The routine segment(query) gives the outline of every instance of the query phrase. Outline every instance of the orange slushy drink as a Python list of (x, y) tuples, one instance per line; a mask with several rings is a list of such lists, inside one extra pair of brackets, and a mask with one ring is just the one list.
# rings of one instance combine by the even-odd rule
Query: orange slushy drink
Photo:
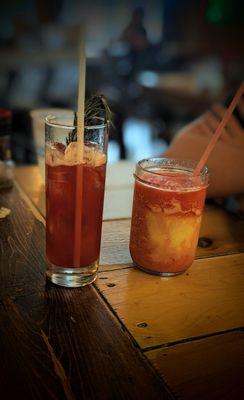
[(206, 167), (201, 174), (195, 178), (192, 174), (195, 166), (194, 162), (155, 158), (140, 161), (137, 165), (136, 171), (130, 241), (130, 252), (133, 260), (138, 267), (148, 272), (165, 276), (178, 275), (190, 267), (194, 259), (197, 245), (208, 180), (208, 175)]

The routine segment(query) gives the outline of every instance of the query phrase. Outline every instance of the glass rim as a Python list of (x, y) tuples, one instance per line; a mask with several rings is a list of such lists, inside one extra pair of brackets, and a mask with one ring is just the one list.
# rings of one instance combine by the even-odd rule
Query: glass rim
[[(45, 116), (45, 124), (52, 127), (60, 128), (69, 130), (73, 130), (77, 128), (77, 125), (71, 124), (73, 125), (69, 125), (61, 123), (52, 122), (51, 119), (53, 119), (60, 118), (52, 114)], [(105, 121), (104, 118), (100, 117), (96, 117), (97, 120), (99, 120), (103, 121), (101, 124), (87, 125), (84, 126), (84, 128), (88, 130), (101, 129), (106, 127), (107, 125), (104, 121)]]
[[(136, 165), (136, 167), (138, 167), (144, 171), (148, 173), (151, 173), (155, 175), (162, 175), (155, 171), (154, 171), (147, 167), (143, 167), (142, 164), (146, 162), (165, 161), (169, 161), (174, 162), (179, 164), (179, 167), (183, 167), (184, 169), (184, 165), (180, 165), (180, 163), (187, 162), (185, 163), (189, 163), (193, 166), (185, 166), (185, 168), (192, 169), (193, 172), (196, 166), (197, 166), (198, 162), (194, 160), (181, 158), (161, 157), (149, 157), (151, 158), (146, 158), (138, 161)], [(209, 171), (207, 166), (205, 165), (200, 172), (195, 178), (200, 177), (208, 177), (209, 175)], [(166, 165), (162, 165), (162, 167), (171, 167), (171, 168), (176, 170), (177, 166), (172, 166), (165, 164)], [(170, 174), (164, 173), (165, 176), (171, 176), (172, 178), (172, 174)]]

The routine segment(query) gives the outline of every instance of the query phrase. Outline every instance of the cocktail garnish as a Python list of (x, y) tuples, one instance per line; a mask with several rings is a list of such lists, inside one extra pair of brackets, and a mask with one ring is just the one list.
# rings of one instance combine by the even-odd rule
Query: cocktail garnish
[[(94, 95), (86, 99), (85, 104), (85, 126), (91, 126), (97, 120), (101, 119), (105, 124), (113, 126), (113, 114), (104, 95)], [(75, 112), (74, 119), (74, 124), (75, 128), (68, 135), (66, 139), (66, 143), (67, 145), (71, 142), (77, 141), (77, 112)], [(98, 124), (97, 122), (94, 124)]]

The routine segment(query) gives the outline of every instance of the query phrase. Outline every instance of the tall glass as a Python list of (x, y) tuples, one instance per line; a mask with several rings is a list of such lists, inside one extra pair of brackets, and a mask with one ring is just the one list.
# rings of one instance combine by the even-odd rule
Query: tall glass
[(84, 286), (94, 281), (97, 275), (100, 249), (105, 180), (108, 136), (107, 125), (100, 118), (93, 120), (94, 124), (85, 127), (82, 163), (77, 156), (80, 151), (79, 145), (76, 139), (76, 127), (73, 123), (74, 119), (67, 116), (60, 118), (53, 116), (47, 116), (45, 128), (46, 148), (46, 253), (48, 261), (47, 270), (47, 276), (54, 283), (61, 286), (74, 287)]
[(45, 125), (45, 119), (48, 115), (52, 115), (58, 117), (65, 118), (70, 117), (68, 118), (72, 119), (74, 115), (73, 111), (68, 109), (54, 108), (43, 108), (39, 109), (34, 109), (30, 111), (30, 115), (32, 124), (32, 129), (37, 156), (38, 165), (43, 184), (45, 184), (45, 139), (43, 133)]
[(202, 170), (200, 175), (196, 177), (192, 174), (196, 166), (194, 162), (162, 158), (152, 158), (139, 161), (136, 168), (134, 195), (130, 240), (130, 252), (135, 265), (147, 272), (164, 276), (172, 276), (182, 273), (190, 267), (194, 259), (197, 246), (202, 214), (208, 183), (208, 172), (206, 167)]

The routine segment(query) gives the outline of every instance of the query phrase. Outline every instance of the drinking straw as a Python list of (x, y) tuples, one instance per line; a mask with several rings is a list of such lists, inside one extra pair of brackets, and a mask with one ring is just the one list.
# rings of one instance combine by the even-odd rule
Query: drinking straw
[(77, 145), (78, 149), (77, 153), (79, 164), (83, 162), (84, 135), (84, 123), (85, 101), (85, 86), (86, 70), (86, 66), (85, 43), (85, 33), (83, 29), (81, 31), (80, 43), (79, 60), (79, 78), (78, 95), (78, 99), (77, 122)]
[(73, 263), (75, 267), (80, 267), (81, 239), (82, 211), (82, 200), (83, 178), (83, 166), (84, 144), (84, 126), (85, 104), (85, 84), (86, 68), (85, 45), (85, 36), (83, 28), (81, 31), (80, 43), (79, 60), (79, 75), (78, 98), (77, 123), (77, 154), (76, 177), (75, 207), (74, 217), (75, 221), (74, 230), (74, 244)]
[(219, 138), (222, 133), (224, 128), (228, 122), (237, 104), (242, 96), (244, 92), (244, 82), (242, 82), (231, 103), (225, 113), (223, 118), (217, 128), (206, 148), (195, 169), (193, 173), (193, 177), (199, 175), (206, 162), (215, 146)]

